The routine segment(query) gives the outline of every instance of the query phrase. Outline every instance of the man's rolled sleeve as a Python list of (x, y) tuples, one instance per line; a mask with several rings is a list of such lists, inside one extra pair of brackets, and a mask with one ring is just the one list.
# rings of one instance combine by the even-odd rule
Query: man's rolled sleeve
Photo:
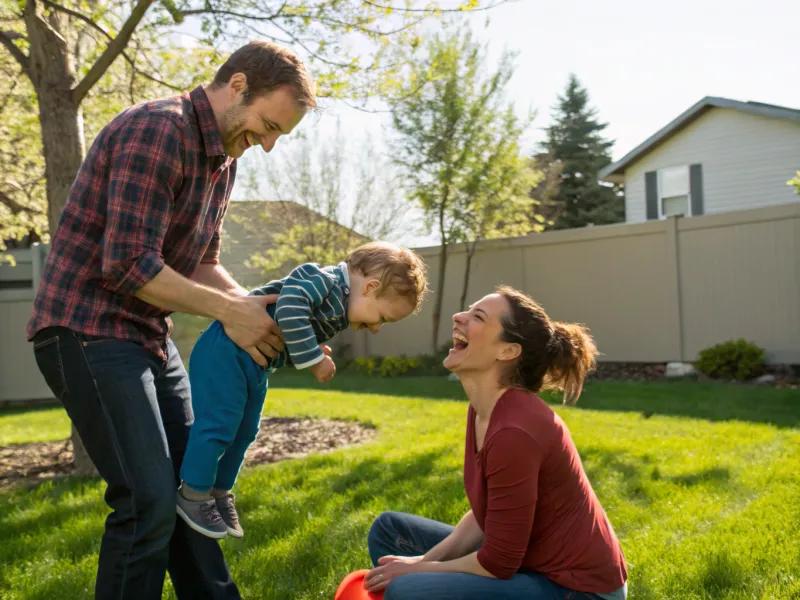
[(146, 115), (133, 121), (118, 132), (110, 153), (109, 184), (106, 213), (106, 223), (102, 246), (102, 271), (104, 287), (117, 293), (131, 295), (155, 277), (165, 267), (162, 253), (163, 241), (170, 223), (175, 197), (182, 184), (182, 166), (184, 150), (181, 131), (177, 124), (168, 117)]
[(119, 261), (113, 263), (106, 276), (106, 287), (120, 293), (132, 295), (151, 280), (155, 278), (165, 265), (162, 255), (157, 252), (148, 252), (134, 259)]
[(534, 517), (538, 493), (538, 474), (542, 457), (542, 449), (530, 435), (518, 429), (501, 429), (487, 441), (486, 455), (487, 503), (484, 527), (484, 542), (476, 557), (483, 568), (499, 579), (508, 579), (519, 570), (527, 550)]

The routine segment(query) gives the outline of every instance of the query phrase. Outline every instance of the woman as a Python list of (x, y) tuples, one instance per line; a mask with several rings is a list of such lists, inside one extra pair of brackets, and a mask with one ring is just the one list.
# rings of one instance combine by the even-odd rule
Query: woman
[(369, 591), (385, 590), (385, 600), (584, 600), (625, 600), (627, 571), (621, 546), (583, 470), (578, 454), (564, 422), (535, 394), (544, 389), (562, 389), (566, 402), (578, 400), (586, 375), (594, 368), (597, 350), (587, 331), (579, 325), (553, 322), (530, 297), (505, 286), (454, 317), (453, 347), (443, 365), (458, 376), (469, 398), (464, 469), (464, 485), (471, 509), (455, 527), (403, 513), (384, 513), (374, 521), (367, 540), (374, 567), (365, 578)]

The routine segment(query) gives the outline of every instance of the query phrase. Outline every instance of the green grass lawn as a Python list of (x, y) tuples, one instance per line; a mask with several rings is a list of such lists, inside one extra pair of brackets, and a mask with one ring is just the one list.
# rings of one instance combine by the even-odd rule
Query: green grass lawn
[[(629, 384), (609, 382), (590, 384), (577, 408), (557, 407), (570, 428), (590, 478), (620, 538), (629, 564), (631, 599), (800, 599), (800, 392), (713, 384)], [(453, 523), (468, 509), (460, 479), (466, 406), (459, 386), (441, 378), (375, 379), (341, 376), (323, 388), (306, 377), (277, 374), (267, 400), (265, 414), (353, 419), (375, 424), (380, 435), (368, 444), (323, 455), (245, 470), (239, 482), (238, 496), (246, 538), (222, 543), (244, 598), (282, 599), (331, 599), (337, 583), (348, 571), (368, 566), (365, 538), (371, 520), (383, 510), (401, 510)], [(106, 509), (102, 499), (103, 485), (91, 480), (59, 480), (31, 489), (0, 492), (0, 598), (75, 599), (92, 597), (93, 578)], [(0, 413), (0, 444), (66, 437), (70, 424), (58, 408)], [(174, 597), (168, 584), (164, 597)]]

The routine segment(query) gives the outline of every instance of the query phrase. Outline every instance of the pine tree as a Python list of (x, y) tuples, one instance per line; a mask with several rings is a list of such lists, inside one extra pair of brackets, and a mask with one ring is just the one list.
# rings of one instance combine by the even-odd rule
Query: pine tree
[(553, 229), (563, 229), (622, 222), (624, 218), (624, 199), (620, 188), (598, 183), (597, 172), (610, 163), (613, 142), (603, 137), (602, 133), (608, 125), (599, 121), (596, 110), (589, 106), (589, 94), (572, 73), (563, 95), (559, 97), (553, 116), (553, 124), (547, 128), (548, 139), (543, 145), (543, 151), (562, 166), (557, 195), (553, 199), (557, 213), (554, 220)]

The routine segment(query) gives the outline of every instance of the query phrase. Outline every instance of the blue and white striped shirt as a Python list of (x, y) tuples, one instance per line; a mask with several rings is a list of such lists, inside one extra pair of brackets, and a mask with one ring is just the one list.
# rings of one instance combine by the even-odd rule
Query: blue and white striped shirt
[(331, 339), (349, 326), (346, 307), (350, 289), (349, 275), (346, 263), (324, 267), (317, 264), (307, 263), (296, 268), (285, 278), (273, 281), (251, 291), (250, 295), (261, 295), (280, 294), (277, 303), (269, 305), (267, 309), (282, 331), (285, 341), (285, 350), (269, 362), (271, 369), (294, 365), (298, 369), (308, 368), (322, 361), (325, 355), (318, 345)]

